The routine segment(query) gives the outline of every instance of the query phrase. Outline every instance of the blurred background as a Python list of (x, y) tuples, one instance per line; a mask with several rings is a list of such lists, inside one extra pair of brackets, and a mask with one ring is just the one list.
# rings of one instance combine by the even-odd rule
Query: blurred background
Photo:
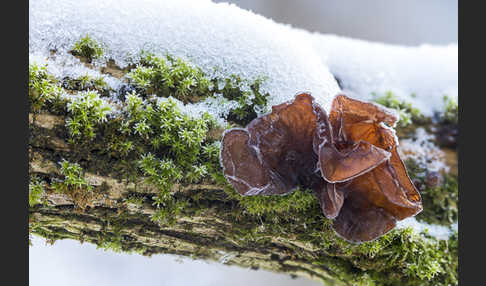
[(233, 3), (242, 8), (255, 12), (280, 23), (284, 23), (313, 32), (327, 33), (373, 41), (405, 45), (419, 45), (424, 43), (435, 44), (443, 44), (456, 43), (458, 39), (458, 0), (409, 0), (405, 1), (395, 0), (368, 0), (364, 1), (354, 0), (239, 0), (216, 0), (212, 2), (224, 2)]
[[(277, 285), (282, 286), (299, 285), (304, 286), (321, 285), (320, 283), (302, 278), (294, 279), (286, 275), (227, 266), (222, 264), (191, 260), (170, 255), (160, 255), (149, 258), (134, 254), (130, 255), (96, 249), (95, 245), (83, 244), (70, 240), (59, 241), (49, 246), (43, 238), (33, 237), (33, 245), (29, 249), (29, 278), (31, 286), (82, 285), (195, 285), (199, 286), (240, 285)], [(290, 24), (295, 27), (313, 31), (393, 44), (409, 45), (458, 43), (458, 0), (369, 0), (365, 1), (355, 0), (231, 0), (216, 0), (215, 2), (229, 2), (281, 23)]]

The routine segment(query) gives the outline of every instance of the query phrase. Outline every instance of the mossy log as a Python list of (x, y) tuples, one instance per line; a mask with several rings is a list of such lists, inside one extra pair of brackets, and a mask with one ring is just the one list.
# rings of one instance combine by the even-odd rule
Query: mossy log
[[(96, 144), (81, 146), (72, 142), (66, 126), (66, 117), (43, 112), (29, 114), (30, 139), (29, 144), (29, 176), (38, 178), (47, 185), (42, 195), (42, 203), (30, 207), (29, 226), (30, 233), (40, 235), (51, 241), (68, 238), (95, 244), (102, 248), (118, 251), (138, 253), (142, 255), (165, 254), (176, 254), (198, 259), (212, 260), (253, 269), (261, 269), (319, 280), (326, 285), (424, 285), (421, 277), (427, 277), (427, 283), (438, 285), (445, 281), (456, 281), (456, 273), (450, 271), (456, 267), (457, 255), (447, 242), (431, 244), (422, 238), (416, 238), (408, 232), (391, 232), (379, 240), (359, 245), (353, 245), (336, 236), (330, 227), (331, 223), (322, 216), (317, 200), (309, 193), (301, 191), (282, 197), (290, 210), (285, 213), (275, 212), (270, 215), (253, 215), (259, 211), (249, 212), (244, 200), (229, 193), (226, 185), (205, 179), (197, 183), (181, 183), (172, 185), (172, 194), (176, 201), (186, 202), (179, 212), (168, 211), (168, 215), (173, 216), (170, 224), (154, 220), (154, 214), (161, 209), (156, 206), (154, 197), (161, 191), (140, 176), (130, 176), (122, 167), (125, 163), (100, 153)], [(72, 188), (67, 192), (61, 192), (52, 187), (62, 176), (58, 163), (66, 157), (83, 166), (83, 178), (92, 189)], [(407, 269), (410, 265), (416, 267), (419, 274)], [(440, 256), (444, 262), (438, 266), (436, 260)], [(211, 136), (220, 137), (221, 133), (213, 132)], [(257, 203), (264, 198), (255, 198)]]

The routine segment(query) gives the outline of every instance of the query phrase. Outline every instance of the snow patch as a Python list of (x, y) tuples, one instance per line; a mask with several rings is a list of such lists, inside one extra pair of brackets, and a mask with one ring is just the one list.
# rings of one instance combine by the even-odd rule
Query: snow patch
[(97, 70), (86, 67), (79, 59), (69, 54), (57, 55), (54, 57), (48, 57), (40, 53), (32, 52), (34, 53), (29, 53), (29, 64), (36, 64), (42, 66), (47, 65), (47, 71), (57, 79), (61, 81), (64, 77), (77, 78), (87, 75), (92, 78), (97, 78), (102, 77), (107, 84), (108, 87), (114, 90), (118, 90), (122, 83), (119, 79), (106, 74), (104, 74)]
[(112, 58), (123, 68), (129, 63), (127, 58), (136, 56), (143, 50), (160, 55), (167, 53), (182, 58), (202, 68), (205, 73), (227, 77), (231, 74), (237, 74), (246, 79), (252, 80), (265, 75), (268, 79), (261, 88), (270, 93), (269, 104), (275, 105), (293, 98), (296, 93), (303, 90), (310, 90), (321, 105), (329, 104), (333, 97), (340, 89), (326, 66), (321, 63), (321, 58), (313, 48), (306, 35), (295, 33), (289, 26), (279, 25), (269, 19), (226, 3), (215, 4), (209, 1), (178, 0), (174, 1), (144, 0), (137, 1), (117, 0), (109, 0), (101, 2), (93, 0), (78, 1), (72, 0), (41, 0), (29, 2), (29, 51), (41, 51), (46, 54), (52, 49), (62, 52), (70, 50), (74, 43), (86, 34), (105, 45), (105, 59)]
[(313, 34), (312, 39), (315, 50), (323, 54), (323, 64), (327, 65), (332, 73), (340, 82), (344, 92), (350, 95), (363, 100), (372, 100), (371, 92), (381, 94), (391, 90), (397, 97), (410, 103), (424, 114), (428, 116), (433, 115), (434, 110), (443, 110), (443, 95), (458, 99), (458, 44), (443, 46), (424, 45), (412, 47), (401, 46), (370, 42), (331, 35)]
[(427, 133), (425, 129), (420, 127), (416, 129), (415, 134), (409, 139), (400, 140), (400, 145), (399, 152), (402, 159), (403, 160), (410, 158), (419, 164), (419, 166), (428, 170), (429, 171), (441, 171), (448, 172), (450, 167), (445, 164), (445, 154), (433, 143), (434, 135)]
[(427, 230), (428, 234), (440, 240), (448, 240), (453, 233), (458, 230), (457, 223), (454, 224), (449, 227), (441, 225), (433, 224), (429, 224), (422, 222), (417, 221), (415, 217), (410, 217), (403, 220), (397, 222), (396, 227), (399, 229), (411, 227), (414, 232), (418, 234)]
[[(443, 110), (442, 97), (446, 94), (453, 98), (458, 96), (458, 66), (457, 45), (408, 47), (383, 44), (309, 32), (278, 23), (231, 4), (199, 0), (142, 0), (138, 1), (122, 0), (97, 1), (93, 0), (38, 0), (29, 2), (29, 53), (48, 57), (51, 50), (56, 50), (56, 64), (54, 72), (59, 76), (86, 73), (82, 64), (72, 59), (68, 52), (76, 41), (87, 34), (103, 45), (105, 52), (103, 58), (94, 62), (96, 67), (112, 57), (120, 67), (125, 67), (142, 51), (152, 52), (159, 56), (169, 53), (186, 60), (199, 67), (208, 75), (224, 77), (235, 74), (249, 80), (263, 76), (268, 78), (261, 87), (263, 92), (270, 92), (269, 107), (290, 100), (299, 92), (310, 91), (322, 107), (328, 111), (333, 97), (341, 91), (334, 76), (339, 79), (346, 94), (356, 98), (370, 100), (372, 92), (380, 93), (389, 90), (418, 107), (426, 115), (431, 115), (433, 110)], [(208, 101), (197, 106), (208, 109), (214, 116), (224, 114), (227, 103), (217, 106)], [(112, 86), (116, 86), (116, 81), (106, 80)]]

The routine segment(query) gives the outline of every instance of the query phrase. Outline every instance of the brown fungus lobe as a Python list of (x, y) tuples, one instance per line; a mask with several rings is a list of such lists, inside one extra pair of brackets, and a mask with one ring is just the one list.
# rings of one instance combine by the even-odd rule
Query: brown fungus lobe
[(260, 195), (287, 194), (300, 186), (313, 189), (318, 198), (324, 215), (330, 219), (334, 219), (333, 228), (337, 233), (348, 241), (357, 242), (373, 240), (391, 230), (396, 225), (396, 221), (417, 214), (422, 208), (420, 195), (409, 178), (406, 169), (397, 152), (397, 141), (394, 131), (383, 123), (393, 126), (397, 120), (394, 114), (377, 105), (349, 98), (343, 95), (337, 95), (333, 101), (329, 117), (323, 109), (316, 103), (310, 94), (303, 93), (296, 96), (294, 100), (272, 107), (272, 112), (254, 120), (244, 129), (232, 129), (225, 132), (222, 142), (221, 159), (224, 175), (241, 195)]
[(316, 166), (318, 157), (313, 151), (313, 139), (316, 128), (317, 117), (315, 116), (313, 98), (308, 94), (298, 94), (294, 101), (285, 103), (272, 107), (272, 112), (264, 116), (257, 118), (250, 122), (246, 129), (230, 129), (224, 133), (222, 141), (221, 159), (224, 174), (227, 179), (241, 195), (260, 195), (287, 194), (302, 185), (310, 185), (312, 181), (320, 179)]

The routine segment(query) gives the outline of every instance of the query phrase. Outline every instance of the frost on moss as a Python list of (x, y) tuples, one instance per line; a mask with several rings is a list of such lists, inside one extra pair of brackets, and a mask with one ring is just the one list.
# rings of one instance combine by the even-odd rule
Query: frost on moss
[(101, 45), (87, 34), (86, 35), (86, 36), (79, 39), (74, 45), (71, 51), (72, 54), (77, 56), (81, 56), (87, 59), (87, 60), (90, 64), (94, 58), (95, 59), (99, 58), (103, 55), (104, 51)]
[(390, 91), (388, 91), (383, 95), (379, 95), (375, 93), (372, 93), (373, 101), (382, 105), (386, 107), (394, 109), (398, 112), (399, 116), (398, 127), (405, 127), (413, 123), (417, 124), (418, 123), (422, 122), (426, 119), (420, 112), (417, 108), (413, 107), (412, 104), (400, 99)]
[(268, 93), (264, 93), (260, 91), (261, 84), (263, 83), (264, 79), (260, 78), (251, 83), (249, 83), (241, 78), (240, 76), (232, 75), (231, 77), (224, 79), (223, 84), (219, 83), (217, 79), (213, 79), (213, 87), (214, 93), (220, 94), (225, 98), (229, 100), (233, 100), (238, 103), (237, 107), (230, 110), (228, 114), (227, 119), (243, 126), (247, 125), (252, 120), (260, 114), (266, 112), (268, 108), (267, 103)]
[(46, 65), (40, 66), (36, 64), (29, 64), (29, 85), (28, 83), (29, 91), (29, 97), (30, 111), (37, 113), (41, 110), (46, 103), (53, 101), (59, 98), (61, 94), (62, 89), (52, 75), (48, 74)]
[(169, 55), (162, 57), (158, 57), (150, 53), (143, 52), (138, 63), (127, 75), (128, 82), (133, 85), (136, 91), (144, 97), (148, 95), (154, 94), (160, 97), (173, 97), (185, 102), (197, 102), (209, 97), (215, 97), (219, 95), (226, 99), (234, 101), (238, 104), (228, 112), (226, 119), (242, 125), (246, 125), (259, 114), (266, 111), (268, 93), (261, 92), (261, 86), (264, 80), (263, 78), (259, 78), (253, 81), (246, 80), (237, 75), (232, 75), (227, 78), (212, 77), (202, 72), (198, 67), (194, 67), (182, 59), (173, 57)]
[(162, 58), (149, 53), (142, 53), (138, 66), (128, 73), (127, 77), (132, 84), (141, 91), (145, 91), (146, 94), (155, 94), (161, 97), (167, 97), (172, 96), (186, 102), (194, 102), (203, 97), (208, 95), (210, 82), (200, 69), (196, 68), (179, 58), (175, 58), (169, 55)]
[(69, 90), (84, 91), (93, 90), (98, 92), (102, 96), (109, 96), (111, 90), (105, 80), (103, 76), (95, 77), (89, 76), (87, 73), (86, 75), (80, 76), (76, 78), (64, 77), (62, 81), (62, 87)]

